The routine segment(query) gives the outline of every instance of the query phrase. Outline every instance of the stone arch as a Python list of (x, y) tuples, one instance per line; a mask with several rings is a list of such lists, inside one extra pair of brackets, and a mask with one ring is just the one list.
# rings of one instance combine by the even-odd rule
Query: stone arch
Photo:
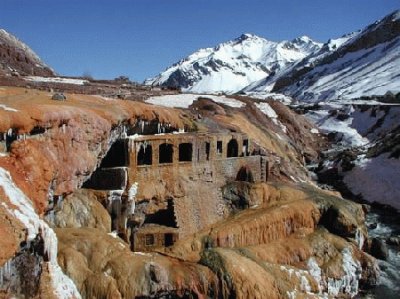
[(182, 143), (180, 144), (179, 145), (179, 161), (192, 161), (193, 157), (193, 147), (192, 143)]
[(248, 166), (242, 166), (238, 172), (236, 177), (236, 181), (242, 181), (246, 182), (253, 183), (255, 182), (254, 177), (251, 170)]
[(160, 164), (165, 163), (172, 163), (173, 161), (173, 145), (169, 143), (163, 143), (159, 145), (159, 162)]
[(227, 157), (238, 157), (238, 143), (236, 139), (232, 139), (228, 142), (227, 149)]
[(151, 165), (152, 163), (152, 147), (150, 144), (144, 143), (140, 145), (140, 147), (139, 151), (137, 155), (137, 165)]

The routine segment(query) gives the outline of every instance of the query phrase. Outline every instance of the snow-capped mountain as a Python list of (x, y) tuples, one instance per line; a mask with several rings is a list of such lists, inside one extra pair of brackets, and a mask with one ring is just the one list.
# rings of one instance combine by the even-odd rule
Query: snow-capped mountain
[(346, 42), (355, 35), (358, 33), (354, 32), (343, 36), (339, 38), (335, 39), (331, 39), (326, 43), (318, 50), (312, 53), (308, 56), (303, 59), (292, 64), (285, 68), (282, 68), (279, 72), (275, 72), (275, 73), (258, 81), (254, 82), (246, 87), (243, 92), (250, 94), (260, 94), (267, 93), (269, 94), (274, 87), (275, 83), (279, 80), (284, 81), (283, 77), (284, 78), (290, 78), (295, 74), (299, 73), (300, 74), (306, 70), (311, 68), (321, 60), (325, 57), (337, 50), (340, 46)]
[(304, 101), (335, 100), (345, 100), (358, 98), (364, 96), (380, 96), (389, 92), (396, 93), (400, 92), (400, 11), (397, 11), (368, 26), (364, 29), (346, 36), (338, 40), (331, 40), (315, 53), (295, 65), (273, 80), (267, 80), (245, 90), (256, 91), (268, 90), (274, 82), (273, 91), (283, 93)]
[(55, 75), (54, 71), (45, 64), (31, 48), (11, 34), (3, 29), (0, 29), (0, 73), (9, 74), (49, 76), (53, 76)]
[(179, 87), (185, 91), (201, 93), (202, 92), (214, 93), (221, 92), (232, 93), (237, 92), (254, 82), (271, 75), (319, 50), (322, 44), (316, 42), (305, 36), (297, 38), (291, 41), (273, 42), (251, 34), (244, 34), (238, 38), (221, 44), (213, 48), (208, 48), (202, 49), (194, 53), (170, 67), (156, 77), (146, 80), (145, 84)]

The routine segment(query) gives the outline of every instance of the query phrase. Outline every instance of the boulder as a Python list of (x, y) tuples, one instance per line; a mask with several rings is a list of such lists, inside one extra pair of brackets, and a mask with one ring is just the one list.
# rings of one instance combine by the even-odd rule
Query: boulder
[(69, 195), (60, 203), (55, 207), (53, 216), (48, 219), (53, 226), (59, 228), (96, 228), (106, 232), (110, 232), (111, 226), (111, 219), (107, 211), (98, 200), (95, 191), (87, 189), (80, 189)]
[(383, 260), (387, 260), (388, 256), (388, 249), (386, 243), (382, 240), (377, 238), (373, 238), (371, 242), (370, 250), (370, 254), (376, 258), (379, 259)]
[(52, 100), (63, 101), (65, 101), (67, 99), (65, 95), (62, 93), (56, 93), (52, 96)]

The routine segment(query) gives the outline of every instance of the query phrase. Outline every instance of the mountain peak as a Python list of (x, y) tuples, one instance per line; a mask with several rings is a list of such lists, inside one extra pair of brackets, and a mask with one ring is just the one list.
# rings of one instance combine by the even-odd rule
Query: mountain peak
[(307, 43), (311, 42), (315, 43), (316, 42), (309, 37), (305, 35), (302, 36), (298, 37), (292, 40), (293, 43)]
[(385, 19), (392, 21), (399, 21), (400, 19), (400, 10), (395, 10), (384, 18)]
[(235, 39), (235, 41), (239, 41), (239, 42), (247, 40), (263, 40), (265, 39), (257, 35), (250, 33), (244, 33), (239, 36), (239, 37)]

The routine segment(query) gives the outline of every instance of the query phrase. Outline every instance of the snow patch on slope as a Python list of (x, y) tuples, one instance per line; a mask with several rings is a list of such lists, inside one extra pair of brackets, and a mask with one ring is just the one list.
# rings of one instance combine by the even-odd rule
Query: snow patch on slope
[(229, 106), (233, 108), (240, 108), (245, 106), (245, 103), (235, 99), (222, 96), (207, 95), (191, 94), (179, 94), (175, 95), (167, 95), (151, 97), (145, 102), (161, 106), (175, 108), (187, 108), (200, 98), (206, 98), (211, 100), (217, 103), (222, 104)]
[(0, 108), (5, 110), (8, 111), (17, 112), (19, 111), (13, 108), (11, 108), (3, 104), (0, 104)]
[(27, 76), (23, 78), (28, 81), (34, 82), (53, 83), (73, 84), (76, 85), (84, 85), (84, 84), (89, 82), (88, 80), (80, 79), (69, 78), (55, 77), (49, 77), (31, 76)]
[(355, 194), (361, 194), (365, 200), (372, 202), (376, 201), (384, 204), (388, 204), (400, 210), (400, 183), (399, 179), (400, 175), (400, 160), (398, 159), (388, 157), (389, 154), (383, 154), (383, 155), (370, 159), (363, 159), (357, 162), (357, 165), (350, 171), (344, 174), (344, 181), (351, 191)]

